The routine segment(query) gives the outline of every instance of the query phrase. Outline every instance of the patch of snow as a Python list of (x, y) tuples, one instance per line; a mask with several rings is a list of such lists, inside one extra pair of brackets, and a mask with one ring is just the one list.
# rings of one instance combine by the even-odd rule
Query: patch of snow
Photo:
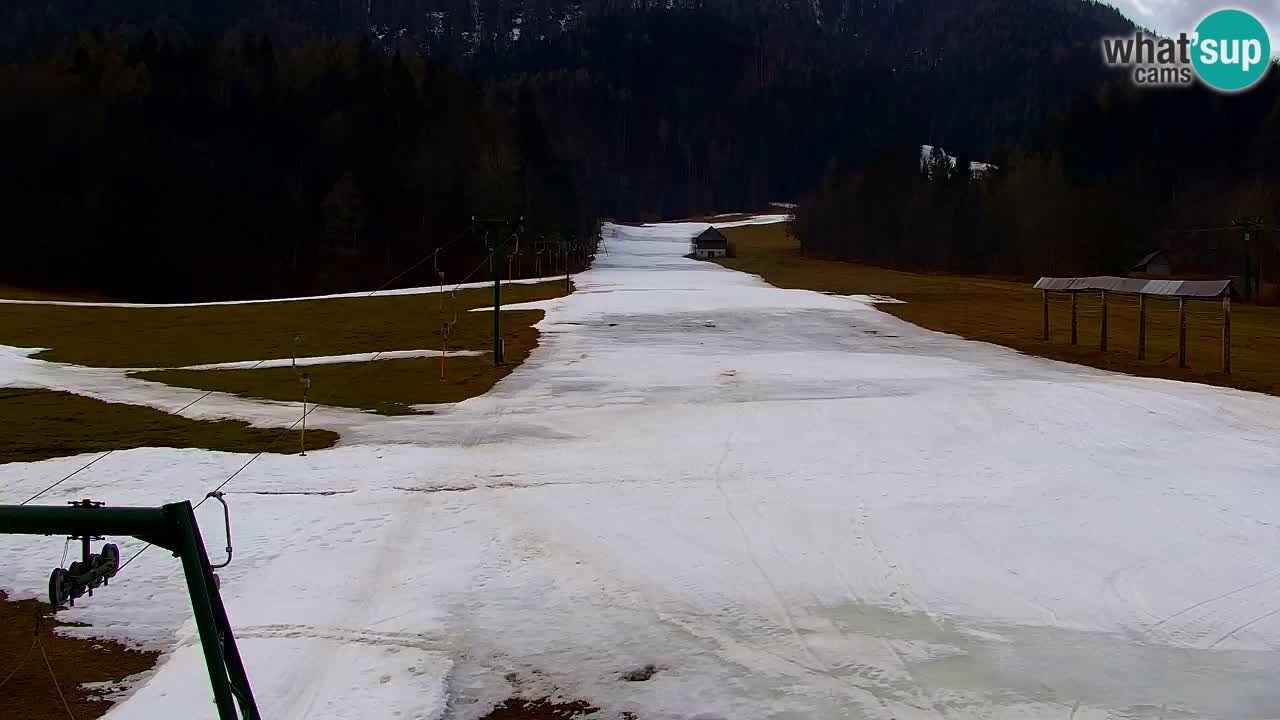
[[(303, 301), (397, 296), (440, 293), (442, 289), (441, 285), (436, 285), (369, 292), (367, 291), (323, 295), (265, 299), (185, 303), (135, 303), (0, 299), (0, 304), (43, 305), (82, 307), (153, 308), (185, 308)], [(505, 280), (501, 281), (503, 285), (530, 285), (563, 280), (563, 275), (546, 277)], [(470, 289), (492, 287), (492, 281), (481, 281), (455, 285), (447, 284), (443, 285), (443, 292), (450, 292), (456, 289)]]
[(890, 296), (880, 295), (854, 294), (850, 295), (842, 295), (838, 293), (824, 291), (823, 294), (840, 296), (849, 298), (872, 304), (905, 304), (904, 301), (894, 298)]
[[(974, 161), (970, 161), (970, 173), (973, 178), (977, 179), (987, 176), (992, 170), (999, 169), (994, 165), (989, 163)], [(927, 145), (921, 145), (920, 166), (922, 172), (928, 173), (928, 162), (935, 146)], [(952, 169), (954, 169), (958, 161), (957, 157), (946, 154), (944, 149), (944, 152)]]
[[(130, 376), (139, 369), (89, 367), (43, 361), (29, 356), (41, 351), (37, 348), (18, 348), (0, 345), (0, 386), (61, 390), (109, 402), (126, 403), (146, 406), (195, 419), (242, 419), (258, 427), (289, 427), (299, 418), (299, 404), (244, 398), (229, 394), (172, 386)], [(308, 423), (335, 428), (364, 424), (367, 414), (359, 411), (320, 405), (308, 414)], [(0, 466), (0, 478), (7, 466)]]
[[(264, 455), (229, 484), (237, 559), (221, 574), (223, 594), (265, 718), (415, 717), (474, 720), (512, 693), (583, 698), (614, 718), (624, 711), (645, 718), (1039, 718), (1131, 716), (1161, 707), (1183, 718), (1265, 717), (1280, 706), (1280, 614), (1274, 613), (1280, 549), (1279, 398), (1201, 385), (1126, 376), (1032, 357), (912, 326), (860, 299), (770, 287), (756, 277), (681, 256), (704, 223), (605, 228), (610, 252), (577, 278), (579, 292), (549, 303), (538, 348), (491, 392), (427, 416), (349, 418), (343, 445), (305, 456)], [(128, 566), (109, 586), (62, 615), (88, 634), (137, 640), (172, 649), (149, 682), (111, 712), (117, 718), (214, 717), (179, 568), (174, 559), (153, 549)], [(88, 496), (121, 507), (200, 497), (244, 463), (243, 454), (146, 448), (115, 453), (44, 497), (48, 505)], [(21, 597), (39, 595), (62, 550), (54, 538), (0, 536), (0, 587)], [(83, 463), (84, 457), (0, 466), (0, 502), (17, 502)], [(212, 505), (198, 511), (210, 547), (219, 544), (220, 513)], [(621, 682), (620, 674), (650, 664), (663, 669), (646, 682)], [(80, 382), (66, 369), (44, 377)], [(123, 539), (126, 558), (142, 544)], [(30, 377), (37, 370), (3, 359)]]
[[(556, 299), (531, 301), (519, 303), (505, 303), (501, 306), (503, 311), (526, 310), (545, 310), (556, 305)], [(484, 306), (467, 309), (467, 312), (492, 312), (494, 306)]]
[[(441, 353), (441, 349), (433, 349), (386, 351), (346, 354), (340, 355), (300, 357), (295, 359), (287, 358), (202, 364), (175, 368), (181, 370), (218, 370), (241, 369), (261, 369), (297, 366), (308, 366), (365, 362), (380, 360), (432, 357), (438, 357)], [(451, 350), (447, 353), (450, 357), (486, 355), (488, 351)]]

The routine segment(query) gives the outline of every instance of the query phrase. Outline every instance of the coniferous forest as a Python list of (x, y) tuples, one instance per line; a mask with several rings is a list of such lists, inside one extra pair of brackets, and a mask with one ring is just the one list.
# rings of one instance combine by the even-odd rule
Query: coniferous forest
[[(1042, 128), (993, 159), (998, 168), (985, 173), (967, 173), (968, 157), (958, 157), (953, 167), (939, 156), (921, 159), (919, 147), (887, 148), (871, 163), (830, 175), (800, 204), (794, 229), (806, 253), (914, 270), (938, 270), (1023, 277), (1123, 274), (1140, 258), (1155, 250), (1171, 251), (1182, 275), (1220, 277), (1244, 275), (1243, 229), (1232, 227), (1240, 218), (1259, 218), (1272, 225), (1280, 212), (1280, 77), (1272, 71), (1257, 88), (1231, 97), (1203, 89), (1149, 90), (1113, 82), (1078, 98)], [(1273, 249), (1263, 252), (1263, 265), (1280, 256)]]
[[(192, 300), (370, 289), (447, 242), (451, 249), (396, 281), (403, 285), (462, 280), (485, 255), (484, 240), (467, 231), (471, 217), (524, 217), (527, 238), (587, 238), (599, 218), (654, 219), (759, 207), (772, 200), (802, 200), (795, 229), (807, 252), (912, 268), (1019, 274), (1112, 271), (1180, 226), (1217, 221), (1239, 208), (1267, 206), (1278, 108), (1275, 81), (1233, 98), (1197, 91), (1137, 91), (1101, 64), (1098, 38), (1133, 30), (1113, 8), (1084, 0), (860, 0), (799, 5), (777, 2), (600, 3), (404, 0), (386, 3), (298, 0), (185, 3), (168, 0), (17, 0), (0, 13), (0, 209), (7, 221), (0, 249), (0, 284), (92, 290), (128, 299)], [(979, 181), (962, 172), (920, 173), (921, 142), (999, 166)]]

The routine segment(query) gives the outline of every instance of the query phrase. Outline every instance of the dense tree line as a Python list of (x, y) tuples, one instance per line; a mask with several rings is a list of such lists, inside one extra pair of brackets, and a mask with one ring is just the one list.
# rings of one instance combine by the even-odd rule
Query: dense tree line
[[(0, 256), (0, 282), (87, 287), (136, 298), (221, 297), (368, 287), (464, 230), (471, 215), (526, 215), (531, 236), (585, 236), (597, 216), (650, 220), (796, 198), (820, 182), (870, 165), (884, 148), (930, 141), (984, 155), (1021, 140), (1067, 100), (1108, 77), (1099, 61), (1098, 38), (1132, 28), (1114, 9), (1083, 0), (821, 0), (798, 4), (783, 0), (477, 0), (228, 0), (216, 3), (157, 0), (13, 0), (0, 15), (0, 94), (7, 106), (0, 118), (0, 206), (8, 221)], [(439, 261), (452, 278), (484, 256), (473, 237)], [(399, 282), (430, 282), (436, 262)]]
[[(361, 38), (333, 42), (317, 39), (280, 51), (267, 37), (230, 33), (216, 40), (87, 32), (48, 58), (0, 69), (0, 93), (7, 105), (0, 117), (0, 211), (6, 219), (5, 239), (0, 247), (0, 283), (93, 288), (118, 296), (156, 298), (214, 298), (362, 288), (377, 284), (448, 240), (461, 237), (437, 262), (455, 283), (485, 256), (484, 239), (467, 233), (471, 217), (525, 217), (527, 238), (587, 237), (596, 213), (578, 202), (579, 188), (558, 162), (530, 98), (509, 109), (455, 69), (406, 53), (377, 51)], [(437, 281), (435, 258), (404, 282)]]
[(864, 165), (831, 175), (799, 205), (795, 227), (804, 252), (907, 269), (944, 270), (1024, 276), (1123, 273), (1141, 256), (1156, 249), (1172, 250), (1177, 258), (1187, 258), (1181, 274), (1234, 274), (1239, 269), (1231, 258), (1214, 258), (1214, 254), (1239, 253), (1242, 231), (1230, 229), (1234, 220), (1244, 216), (1280, 217), (1280, 75), (1272, 71), (1260, 86), (1232, 97), (1201, 89), (1140, 89), (1118, 82), (1078, 99), (1054, 121), (1014, 150), (995, 158), (998, 170), (976, 177), (939, 159), (919, 165), (919, 147), (895, 149)]

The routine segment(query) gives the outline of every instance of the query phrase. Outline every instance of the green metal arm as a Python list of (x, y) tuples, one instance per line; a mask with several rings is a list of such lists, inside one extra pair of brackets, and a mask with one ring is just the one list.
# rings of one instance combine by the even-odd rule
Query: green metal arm
[[(191, 503), (185, 501), (156, 508), (119, 508), (68, 506), (26, 506), (0, 505), (0, 534), (70, 535), (81, 536), (131, 536), (171, 551), (181, 559), (220, 720), (261, 720), (197, 524)], [(239, 715), (232, 697), (239, 702)]]
[(176, 527), (164, 508), (124, 508), (57, 506), (26, 506), (0, 505), (0, 534), (66, 535), (71, 536), (132, 536), (174, 552), (179, 551)]

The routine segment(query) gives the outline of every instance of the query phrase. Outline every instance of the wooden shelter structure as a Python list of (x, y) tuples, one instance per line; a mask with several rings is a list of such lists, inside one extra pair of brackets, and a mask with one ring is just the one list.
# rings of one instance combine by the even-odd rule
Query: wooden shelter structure
[(1176, 280), (1125, 278), (1109, 276), (1064, 278), (1042, 278), (1033, 286), (1042, 291), (1042, 339), (1047, 342), (1049, 338), (1049, 293), (1069, 293), (1071, 304), (1071, 344), (1078, 344), (1078, 296), (1082, 293), (1098, 293), (1101, 313), (1100, 351), (1106, 352), (1108, 343), (1108, 295), (1116, 293), (1136, 295), (1138, 299), (1137, 351), (1139, 360), (1145, 359), (1147, 314), (1146, 298), (1150, 296), (1176, 299), (1178, 303), (1179, 324), (1178, 339), (1178, 367), (1187, 368), (1186, 335), (1186, 305), (1188, 300), (1220, 301), (1222, 308), (1222, 373), (1231, 373), (1231, 331), (1230, 322), (1231, 280)]

